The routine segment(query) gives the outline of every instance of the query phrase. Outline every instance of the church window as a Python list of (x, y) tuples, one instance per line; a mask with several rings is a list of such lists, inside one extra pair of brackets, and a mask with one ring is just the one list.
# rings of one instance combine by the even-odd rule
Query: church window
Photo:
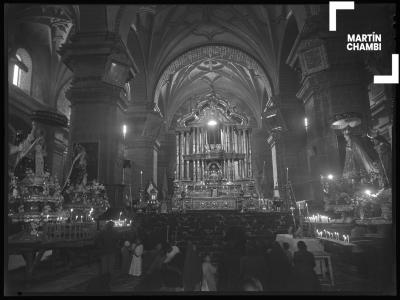
[(30, 56), (25, 49), (21, 48), (17, 50), (16, 55), (17, 62), (14, 64), (13, 69), (12, 80), (12, 84), (18, 87), (22, 90), (30, 94), (31, 87), (32, 67), (32, 61)]

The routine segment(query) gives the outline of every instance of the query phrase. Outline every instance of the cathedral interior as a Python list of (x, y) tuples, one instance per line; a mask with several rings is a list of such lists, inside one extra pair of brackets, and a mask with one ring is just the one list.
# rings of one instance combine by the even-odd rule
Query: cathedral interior
[[(170, 242), (189, 258), (187, 241), (195, 242), (200, 255), (210, 252), (219, 278), (215, 292), (235, 291), (233, 282), (223, 281), (224, 247), (218, 240), (231, 245), (229, 222), (243, 230), (247, 245), (258, 236), (267, 245), (272, 240), (294, 243), (304, 239), (320, 268), (316, 271), (324, 293), (393, 293), (395, 284), (395, 241), (392, 228), (392, 130), (394, 119), (395, 84), (374, 84), (374, 76), (392, 74), (392, 55), (395, 51), (396, 4), (356, 4), (355, 9), (337, 12), (337, 31), (329, 31), (329, 4), (207, 5), (93, 5), (8, 4), (4, 6), (8, 81), (6, 128), (9, 193), (4, 209), (8, 214), (7, 293), (62, 293), (87, 291), (98, 272), (82, 253), (104, 262), (94, 242), (106, 221), (113, 220), (121, 248), (132, 232), (138, 233), (144, 245), (143, 269), (158, 242)], [(161, 289), (149, 288), (147, 276), (113, 277), (109, 285), (112, 292), (160, 291), (198, 291), (183, 284), (182, 288), (163, 283)], [(350, 51), (346, 48), (347, 34), (369, 34), (373, 32), (382, 36), (381, 51)], [(295, 293), (296, 288), (274, 286), (272, 278), (258, 278), (265, 293)], [(115, 270), (123, 260), (118, 249)], [(216, 223), (211, 233), (203, 228)]]

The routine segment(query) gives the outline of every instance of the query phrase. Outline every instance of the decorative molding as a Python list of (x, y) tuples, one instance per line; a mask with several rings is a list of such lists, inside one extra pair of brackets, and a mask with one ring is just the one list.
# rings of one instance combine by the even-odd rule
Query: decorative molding
[(212, 116), (215, 118), (223, 119), (219, 122), (228, 123), (234, 125), (242, 126), (246, 127), (249, 123), (249, 120), (247, 116), (238, 112), (235, 106), (232, 106), (226, 98), (212, 91), (212, 92), (204, 96), (197, 96), (193, 97), (188, 101), (193, 101), (194, 98), (197, 102), (198, 100), (196, 107), (189, 113), (181, 117), (177, 120), (178, 126), (182, 128), (195, 126), (198, 124), (204, 125), (204, 119)]
[(45, 110), (40, 110), (38, 111), (34, 111), (31, 115), (31, 120), (36, 121), (54, 126), (68, 127), (68, 120), (66, 116), (62, 114), (56, 112)]
[(155, 97), (154, 102), (158, 101), (159, 90), (168, 82), (170, 75), (175, 73), (186, 66), (205, 59), (215, 59), (232, 61), (245, 66), (249, 69), (253, 69), (256, 75), (260, 75), (265, 82), (269, 82), (268, 78), (258, 63), (252, 58), (241, 50), (226, 46), (218, 45), (210, 45), (208, 46), (198, 47), (187, 52), (180, 56), (171, 63), (163, 73), (158, 81), (155, 91)]

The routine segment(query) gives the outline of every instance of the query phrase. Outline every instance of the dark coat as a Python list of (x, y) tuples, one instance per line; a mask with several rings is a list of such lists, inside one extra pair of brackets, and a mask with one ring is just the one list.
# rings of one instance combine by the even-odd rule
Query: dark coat
[(96, 239), (96, 244), (99, 250), (101, 255), (116, 253), (118, 248), (118, 240), (119, 242), (118, 233), (113, 229), (107, 229), (100, 232)]
[(294, 291), (320, 291), (320, 286), (318, 278), (314, 270), (315, 264), (315, 260), (314, 256), (311, 252), (304, 250), (294, 252), (293, 262), (294, 266), (293, 275), (293, 287), (292, 287)]
[(131, 254), (129, 248), (124, 246), (121, 250), (121, 272), (124, 274), (128, 274), (129, 272), (131, 261)]
[(195, 290), (195, 287), (201, 283), (202, 277), (202, 262), (200, 257), (198, 253), (194, 248), (192, 244), (188, 244), (186, 251), (186, 255), (184, 264), (183, 277), (183, 285), (185, 291), (191, 291)]

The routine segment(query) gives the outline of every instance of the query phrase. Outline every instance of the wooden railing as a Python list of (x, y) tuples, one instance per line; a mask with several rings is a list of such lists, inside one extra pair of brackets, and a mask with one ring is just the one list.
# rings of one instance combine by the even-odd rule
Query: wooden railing
[(69, 241), (84, 240), (88, 240), (93, 239), (96, 233), (96, 223), (77, 223), (53, 224), (49, 223), (44, 225), (44, 239), (47, 241)]

